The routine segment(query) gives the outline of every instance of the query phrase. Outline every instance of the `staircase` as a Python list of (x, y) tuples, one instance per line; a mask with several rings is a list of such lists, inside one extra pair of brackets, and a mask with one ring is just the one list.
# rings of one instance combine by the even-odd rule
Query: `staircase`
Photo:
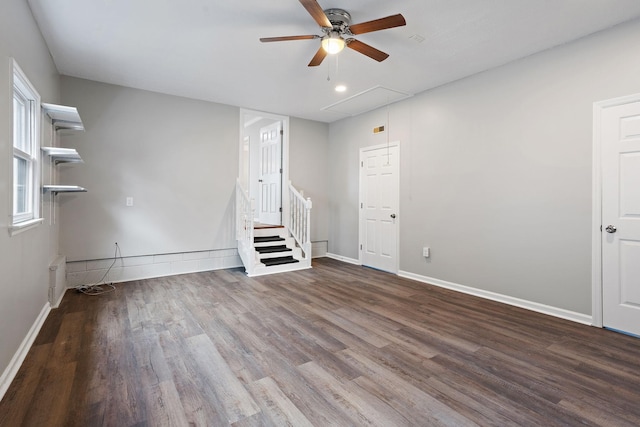
[(268, 272), (290, 271), (293, 269), (298, 269), (302, 256), (302, 250), (297, 246), (293, 237), (287, 236), (286, 228), (280, 225), (275, 227), (262, 227), (254, 229), (254, 249), (256, 253), (257, 262), (256, 269), (265, 269), (269, 266)]
[(255, 215), (255, 204), (238, 181), (236, 188), (236, 219), (238, 250), (248, 276), (256, 276), (311, 268), (310, 216), (311, 200), (305, 198), (289, 183), (288, 199), (283, 213), (284, 225), (268, 225), (256, 224), (253, 219)]

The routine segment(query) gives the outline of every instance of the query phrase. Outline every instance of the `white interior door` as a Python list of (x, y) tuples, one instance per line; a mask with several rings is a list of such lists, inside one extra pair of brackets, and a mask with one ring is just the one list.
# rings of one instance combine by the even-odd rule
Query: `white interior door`
[(260, 129), (260, 162), (259, 185), (259, 202), (258, 206), (259, 216), (259, 221), (264, 224), (280, 225), (282, 216), (281, 211), (282, 203), (281, 199), (282, 185), (282, 125), (280, 121)]
[(602, 180), (602, 292), (603, 303), (602, 314), (603, 326), (635, 334), (640, 336), (640, 100), (626, 104), (609, 107), (602, 112), (601, 138)]
[(360, 251), (361, 261), (363, 265), (395, 273), (398, 269), (398, 232), (399, 182), (399, 145), (394, 145), (389, 147), (362, 149), (360, 156)]

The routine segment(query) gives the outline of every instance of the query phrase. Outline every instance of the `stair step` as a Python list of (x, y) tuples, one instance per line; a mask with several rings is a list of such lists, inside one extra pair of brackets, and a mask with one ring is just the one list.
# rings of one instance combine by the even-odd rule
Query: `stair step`
[(257, 236), (255, 237), (254, 238), (254, 243), (277, 242), (286, 240), (282, 237), (278, 236)]
[(260, 253), (268, 253), (285, 252), (289, 252), (293, 250), (284, 245), (279, 245), (277, 246), (269, 246), (255, 247), (255, 250)]
[(286, 228), (282, 225), (274, 225), (266, 224), (254, 223), (254, 229), (277, 229)]
[(299, 262), (299, 260), (295, 259), (291, 256), (286, 256), (284, 257), (277, 257), (273, 258), (261, 259), (261, 261), (264, 265), (269, 266), (286, 264), (295, 263)]

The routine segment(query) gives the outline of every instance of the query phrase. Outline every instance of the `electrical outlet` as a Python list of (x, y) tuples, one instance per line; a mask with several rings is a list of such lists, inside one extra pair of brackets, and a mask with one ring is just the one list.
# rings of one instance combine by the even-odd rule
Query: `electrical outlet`
[(430, 248), (428, 247), (423, 247), (423, 257), (427, 258), (430, 257)]
[(133, 201), (133, 197), (126, 197), (126, 206), (128, 207), (132, 207), (134, 203)]

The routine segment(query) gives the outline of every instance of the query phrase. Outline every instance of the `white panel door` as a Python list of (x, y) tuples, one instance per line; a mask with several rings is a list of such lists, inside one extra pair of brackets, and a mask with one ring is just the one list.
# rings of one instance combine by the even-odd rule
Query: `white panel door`
[(608, 108), (603, 111), (602, 118), (602, 252), (603, 309), (603, 326), (635, 334), (640, 336), (640, 101)]
[(399, 146), (395, 145), (390, 147), (361, 150), (360, 160), (361, 164), (360, 189), (360, 244), (361, 261), (363, 265), (390, 272), (397, 273), (398, 267), (398, 217), (399, 195)]
[(264, 224), (281, 225), (281, 200), (282, 178), (282, 131), (281, 121), (260, 129), (260, 153), (259, 194), (259, 202), (258, 209), (260, 222)]

